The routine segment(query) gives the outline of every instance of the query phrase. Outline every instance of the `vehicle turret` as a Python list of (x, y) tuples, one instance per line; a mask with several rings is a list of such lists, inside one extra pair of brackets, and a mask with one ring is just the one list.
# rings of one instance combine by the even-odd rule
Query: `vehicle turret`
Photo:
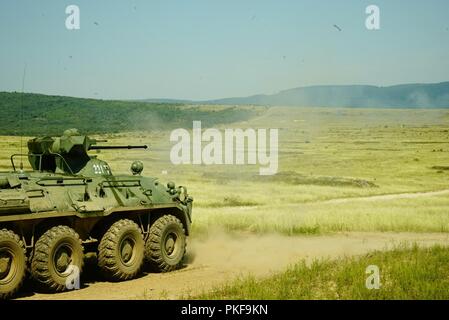
[[(85, 135), (81, 135), (77, 129), (69, 129), (64, 132), (62, 136), (56, 138), (47, 136), (34, 138), (28, 141), (28, 158), (33, 170), (40, 171), (64, 173), (74, 175), (78, 174), (90, 164), (103, 166), (107, 164), (103, 161), (97, 160), (95, 156), (90, 156), (87, 152), (91, 150), (114, 149), (147, 149), (147, 145), (130, 146), (98, 146), (97, 143), (102, 142), (107, 142), (107, 140), (99, 140), (91, 138)], [(103, 162), (98, 165), (97, 161)], [(99, 170), (92, 170), (95, 172)]]

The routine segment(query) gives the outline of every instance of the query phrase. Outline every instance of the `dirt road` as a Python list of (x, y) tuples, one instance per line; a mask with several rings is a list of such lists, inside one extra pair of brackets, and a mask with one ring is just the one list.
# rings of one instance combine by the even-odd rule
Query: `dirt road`
[[(95, 282), (98, 276), (92, 275), (83, 277), (84, 287), (75, 291), (57, 294), (47, 294), (33, 293), (30, 289), (24, 288), (23, 296), (19, 299), (169, 299), (180, 298), (210, 290), (218, 285), (242, 275), (250, 273), (258, 277), (266, 276), (273, 272), (282, 270), (290, 264), (303, 258), (309, 261), (316, 258), (331, 258), (358, 255), (377, 249), (382, 250), (403, 242), (415, 242), (424, 246), (435, 244), (449, 244), (449, 235), (445, 234), (380, 233), (350, 233), (327, 236), (290, 237), (279, 235), (260, 235), (244, 234), (231, 236), (218, 232), (214, 238), (193, 240), (189, 244), (189, 260), (185, 268), (175, 272), (164, 274), (145, 274), (140, 278), (121, 283)], [(87, 273), (93, 273), (91, 266)]]
[(382, 201), (400, 199), (412, 199), (420, 197), (427, 197), (443, 195), (449, 195), (449, 189), (443, 189), (445, 190), (432, 191), (422, 192), (402, 193), (390, 194), (358, 197), (340, 198), (323, 201), (320, 203), (345, 203), (353, 201)]

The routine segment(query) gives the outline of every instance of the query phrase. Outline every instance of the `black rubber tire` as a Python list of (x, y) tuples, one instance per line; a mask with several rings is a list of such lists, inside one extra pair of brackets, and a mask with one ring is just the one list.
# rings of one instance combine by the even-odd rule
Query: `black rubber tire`
[(112, 281), (122, 281), (134, 278), (138, 275), (142, 267), (144, 259), (144, 239), (140, 228), (133, 220), (123, 219), (114, 223), (103, 236), (98, 247), (98, 264), (102, 272), (106, 278)]
[(26, 272), (26, 264), (27, 260), (25, 247), (18, 235), (11, 231), (3, 228), (0, 232), (0, 299), (7, 299), (12, 297), (20, 288), (25, 278)]
[(44, 233), (36, 242), (33, 257), (31, 263), (31, 272), (32, 276), (43, 290), (54, 292), (61, 292), (67, 289), (66, 283), (67, 279), (71, 274), (69, 267), (71, 265), (76, 266), (81, 274), (84, 263), (83, 247), (78, 234), (72, 228), (61, 225), (53, 227)]
[[(186, 252), (186, 233), (182, 223), (179, 219), (172, 215), (163, 215), (154, 222), (150, 228), (149, 235), (145, 247), (145, 255), (146, 259), (149, 263), (152, 270), (158, 272), (169, 272), (178, 269), (181, 265)], [(169, 240), (173, 243), (168, 244)]]

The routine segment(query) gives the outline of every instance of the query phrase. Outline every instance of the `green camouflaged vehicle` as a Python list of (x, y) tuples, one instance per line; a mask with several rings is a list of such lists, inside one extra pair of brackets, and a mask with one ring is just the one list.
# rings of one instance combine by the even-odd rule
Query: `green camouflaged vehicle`
[[(88, 154), (88, 150), (146, 148), (146, 146), (97, 146), (99, 141), (79, 134), (76, 129), (69, 129), (59, 138), (45, 137), (34, 138), (28, 141), (28, 155), (16, 154), (11, 156), (12, 172), (0, 172), (0, 299), (9, 298), (18, 291), (28, 271), (33, 279), (45, 290), (56, 292), (67, 290), (67, 282), (75, 270), (81, 274), (85, 252), (96, 252), (99, 268), (108, 279), (115, 281), (132, 279), (139, 273), (145, 260), (155, 271), (166, 272), (178, 268), (182, 263), (186, 248), (186, 238), (189, 234), (192, 214), (192, 200), (184, 186), (176, 186), (172, 181), (165, 185), (154, 178), (140, 176), (144, 166), (139, 160), (131, 164), (132, 175), (113, 175), (107, 163)], [(27, 157), (33, 170), (29, 171), (22, 170), (23, 166), (17, 163), (21, 157)]]

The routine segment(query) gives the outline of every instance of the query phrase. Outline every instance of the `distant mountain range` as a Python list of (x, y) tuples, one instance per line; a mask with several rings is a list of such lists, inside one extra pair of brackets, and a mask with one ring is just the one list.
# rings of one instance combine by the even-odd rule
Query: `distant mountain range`
[(149, 102), (184, 103), (207, 104), (242, 105), (292, 106), (325, 107), (394, 108), (449, 108), (449, 82), (443, 82), (431, 84), (404, 84), (384, 87), (365, 85), (333, 85), (301, 87), (282, 91), (278, 93), (269, 95), (256, 95), (245, 97), (238, 97), (204, 101), (181, 100), (165, 99), (150, 99), (142, 101)]

